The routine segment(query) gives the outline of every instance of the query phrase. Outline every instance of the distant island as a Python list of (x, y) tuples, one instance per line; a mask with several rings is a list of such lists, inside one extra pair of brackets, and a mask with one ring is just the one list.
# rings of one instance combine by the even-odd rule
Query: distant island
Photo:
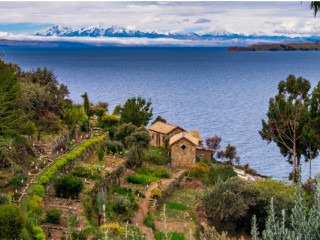
[(252, 45), (245, 47), (230, 47), (226, 50), (229, 51), (316, 51), (320, 50), (320, 41), (316, 41), (316, 42), (293, 43), (281, 44), (270, 44)]

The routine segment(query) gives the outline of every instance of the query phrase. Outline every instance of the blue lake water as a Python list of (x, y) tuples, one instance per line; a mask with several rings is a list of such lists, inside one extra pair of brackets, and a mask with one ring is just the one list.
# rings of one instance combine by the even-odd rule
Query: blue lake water
[[(291, 73), (308, 79), (314, 88), (320, 79), (320, 52), (227, 52), (225, 48), (89, 48), (69, 49), (63, 48), (45, 49), (23, 48), (9, 48), (0, 50), (5, 54), (4, 60), (17, 63), (25, 70), (40, 67), (46, 67), (55, 71), (59, 82), (67, 85), (70, 91), (70, 98), (79, 103), (82, 101), (80, 95), (87, 90), (90, 101), (95, 102), (99, 100), (108, 102), (112, 113), (115, 105), (124, 103), (126, 99), (135, 96), (142, 96), (146, 98), (151, 98), (155, 116), (160, 115), (170, 123), (178, 125), (189, 130), (198, 129), (204, 139), (211, 136), (218, 135), (222, 137), (222, 145), (225, 146), (229, 143), (237, 147), (242, 164), (248, 163), (261, 174), (270, 175), (277, 179), (281, 179), (287, 177), (292, 168), (280, 154), (277, 147), (262, 140), (258, 132), (261, 128), (261, 120), (266, 116), (269, 98), (277, 94), (277, 84)], [(313, 173), (320, 172), (320, 159), (315, 159), (313, 165)], [(308, 176), (308, 164), (303, 164), (303, 178)]]

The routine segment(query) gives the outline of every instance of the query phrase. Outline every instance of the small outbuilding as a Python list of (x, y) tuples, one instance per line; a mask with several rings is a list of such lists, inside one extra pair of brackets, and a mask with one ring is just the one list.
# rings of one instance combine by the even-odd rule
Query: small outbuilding
[(186, 132), (186, 130), (178, 126), (177, 126), (159, 121), (149, 127), (148, 129), (151, 140), (150, 141), (150, 145), (155, 146), (167, 146), (167, 144), (170, 138), (173, 136), (182, 132)]

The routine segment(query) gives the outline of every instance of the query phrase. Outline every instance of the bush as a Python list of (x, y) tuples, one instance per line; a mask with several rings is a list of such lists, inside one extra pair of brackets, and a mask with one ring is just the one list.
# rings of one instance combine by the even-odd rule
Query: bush
[[(16, 173), (18, 174), (15, 174), (13, 178), (10, 180), (9, 184), (14, 186), (15, 187), (19, 187), (23, 185), (26, 181), (28, 179), (25, 174), (21, 173)], [(22, 182), (23, 180), (23, 184)]]
[[(168, 234), (167, 234), (170, 240), (185, 240), (185, 237), (183, 233), (173, 232), (168, 232)], [(166, 240), (167, 238), (164, 232), (157, 232), (155, 235), (155, 239), (158, 240)]]
[(162, 195), (161, 190), (158, 188), (153, 188), (151, 191), (150, 196), (153, 198), (160, 198)]
[(55, 208), (51, 208), (46, 211), (46, 221), (49, 223), (56, 224), (60, 224), (62, 211), (60, 210), (62, 209)]
[(148, 167), (144, 166), (138, 170), (138, 173), (146, 175), (149, 175), (161, 178), (170, 178), (170, 175), (168, 171), (165, 167), (161, 166), (153, 168)]
[(36, 185), (35, 186), (33, 190), (33, 195), (42, 197), (44, 195), (45, 191), (45, 189), (42, 185), (38, 184)]
[(214, 184), (217, 182), (218, 178), (221, 178), (222, 181), (225, 181), (232, 177), (238, 176), (237, 175), (235, 171), (234, 171), (232, 166), (228, 165), (216, 165), (212, 167), (211, 167), (208, 173), (208, 183), (210, 184)]
[(127, 197), (119, 195), (120, 196), (116, 196), (114, 200), (113, 210), (117, 213), (119, 214), (123, 214), (127, 213), (131, 205), (131, 202)]
[(99, 161), (102, 161), (104, 157), (105, 152), (103, 147), (101, 146), (100, 146), (97, 151), (97, 153)]
[(141, 184), (145, 185), (149, 184), (152, 181), (157, 181), (160, 179), (152, 176), (151, 176), (140, 174), (137, 175), (130, 175), (126, 177), (127, 182), (135, 184)]
[(84, 165), (79, 165), (77, 166), (76, 166), (72, 169), (71, 174), (78, 177), (90, 179), (98, 179), (100, 178), (100, 174), (99, 173), (98, 168), (93, 167)]
[(124, 148), (122, 143), (118, 141), (106, 140), (102, 142), (102, 145), (106, 153), (118, 153), (123, 152), (123, 150)]
[(136, 189), (135, 191), (135, 195), (137, 195), (138, 196), (139, 194), (139, 197), (145, 198), (145, 195), (138, 190), (140, 189)]
[(155, 229), (155, 225), (154, 220), (152, 216), (151, 212), (148, 211), (146, 216), (144, 217), (143, 222), (146, 226), (152, 229)]
[(82, 190), (83, 190), (84, 186), (84, 185), (81, 179), (77, 177), (73, 177), (75, 176), (69, 174), (62, 176), (62, 178), (56, 179), (54, 184), (54, 188), (57, 196), (59, 197), (68, 198), (70, 197), (74, 199), (74, 198), (78, 198), (79, 195)]
[(183, 204), (175, 202), (167, 202), (166, 204), (167, 208), (181, 211), (186, 211), (190, 209), (190, 208)]
[(201, 162), (194, 164), (194, 166), (190, 169), (189, 174), (189, 176), (197, 179), (202, 180), (206, 179), (207, 175), (207, 174), (209, 171), (209, 170), (206, 164), (202, 162)]
[(40, 227), (42, 226), (34, 226), (32, 229), (33, 235), (36, 240), (46, 240), (46, 236), (42, 228)]
[(19, 207), (15, 204), (12, 204), (8, 205), (0, 205), (0, 239), (19, 239), (23, 228), (25, 225), (25, 218), (22, 212)]
[(169, 163), (170, 160), (167, 153), (166, 152), (164, 147), (163, 146), (157, 147), (150, 146), (148, 151), (144, 151), (146, 152), (142, 155), (142, 160), (146, 162), (151, 162), (157, 165), (164, 165), (168, 163)]
[(98, 118), (99, 126), (100, 127), (108, 131), (111, 128), (118, 125), (120, 121), (120, 118), (119, 120), (118, 116), (111, 114), (109, 115), (105, 112), (102, 117), (100, 117)]
[(0, 193), (0, 205), (9, 204), (9, 198), (8, 194), (2, 193)]
[(101, 230), (103, 231), (108, 230), (112, 235), (117, 236), (123, 236), (125, 233), (125, 229), (118, 224), (120, 223), (108, 223), (110, 224), (105, 224), (100, 227)]

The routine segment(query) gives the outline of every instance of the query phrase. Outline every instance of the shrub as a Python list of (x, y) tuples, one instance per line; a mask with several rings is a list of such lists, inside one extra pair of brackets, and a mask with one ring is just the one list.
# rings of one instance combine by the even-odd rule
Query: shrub
[(105, 152), (102, 146), (100, 146), (97, 151), (97, 153), (99, 161), (102, 161), (104, 157)]
[(101, 144), (103, 147), (105, 151), (105, 152), (109, 153), (113, 152), (111, 153), (118, 153), (123, 152), (123, 148), (124, 148), (122, 143), (118, 141), (106, 140), (104, 140)]
[(181, 211), (185, 211), (190, 209), (190, 208), (183, 204), (175, 202), (167, 202), (166, 204), (167, 208)]
[(49, 223), (56, 224), (60, 224), (62, 211), (60, 210), (62, 209), (55, 208), (51, 208), (46, 211), (46, 221)]
[(166, 236), (165, 232), (157, 232), (155, 235), (155, 239), (158, 240), (164, 240), (168, 239), (169, 238), (171, 240), (185, 240), (185, 237), (183, 233), (173, 232), (168, 232), (167, 234), (168, 238)]
[(33, 190), (33, 195), (42, 197), (44, 195), (45, 191), (45, 190), (44, 186), (43, 186), (39, 184), (35, 185), (35, 186)]
[(59, 197), (68, 198), (70, 197), (74, 199), (74, 198), (78, 198), (79, 195), (82, 190), (83, 190), (84, 186), (84, 185), (81, 179), (77, 177), (73, 177), (75, 176), (69, 174), (62, 176), (62, 178), (56, 179), (54, 184), (54, 188), (57, 196)]
[(151, 191), (150, 196), (153, 198), (160, 198), (162, 195), (161, 190), (158, 188), (153, 188)]
[(100, 178), (100, 174), (99, 173), (98, 168), (93, 167), (84, 165), (79, 165), (77, 166), (76, 166), (72, 169), (71, 174), (78, 177), (90, 179), (98, 179)]
[(14, 204), (9, 204), (11, 205), (0, 205), (0, 239), (19, 239), (20, 236), (23, 228), (25, 224), (25, 218), (22, 212), (18, 206)]
[(157, 181), (160, 179), (152, 176), (151, 176), (140, 174), (137, 175), (130, 175), (126, 177), (127, 182), (135, 184), (141, 184), (145, 185), (149, 184), (152, 181)]
[(153, 168), (148, 167), (144, 166), (138, 170), (138, 173), (146, 175), (149, 175), (161, 178), (170, 178), (170, 175), (168, 171), (165, 167), (161, 166)]
[[(26, 181), (28, 179), (25, 174), (21, 173), (16, 173), (18, 174), (15, 174), (13, 178), (10, 180), (9, 184), (14, 186), (15, 187), (19, 187), (23, 185)], [(23, 183), (22, 182), (23, 180)]]
[(146, 226), (152, 229), (155, 229), (155, 225), (154, 220), (150, 211), (148, 211), (146, 216), (144, 217), (143, 222)]
[(211, 167), (208, 173), (208, 183), (210, 184), (214, 184), (217, 182), (218, 178), (221, 178), (222, 181), (225, 181), (232, 177), (238, 176), (237, 175), (235, 171), (234, 171), (232, 166), (228, 165), (216, 165), (212, 167)]
[(102, 117), (100, 117), (98, 118), (99, 126), (100, 127), (106, 130), (108, 130), (112, 127), (117, 126), (119, 124), (120, 120), (118, 117), (118, 116), (111, 114), (109, 115), (105, 112)]
[(137, 195), (138, 196), (139, 194), (139, 197), (145, 198), (145, 195), (138, 190), (140, 189), (136, 189), (135, 191), (135, 195)]
[(103, 231), (108, 230), (112, 235), (117, 236), (123, 236), (125, 233), (125, 229), (118, 224), (120, 223), (108, 223), (110, 224), (105, 224), (100, 227), (101, 230)]
[(202, 162), (201, 162), (194, 164), (194, 165), (189, 171), (189, 176), (200, 180), (204, 180), (205, 179), (207, 174), (209, 171), (207, 165)]
[(2, 193), (0, 193), (0, 205), (7, 204), (9, 204), (9, 198), (8, 194)]
[(46, 240), (46, 236), (42, 228), (40, 227), (42, 226), (34, 226), (32, 229), (33, 235), (36, 240)]
[(121, 214), (127, 213), (131, 205), (130, 199), (129, 201), (128, 198), (120, 195), (115, 197), (114, 202), (113, 209), (116, 213)]

